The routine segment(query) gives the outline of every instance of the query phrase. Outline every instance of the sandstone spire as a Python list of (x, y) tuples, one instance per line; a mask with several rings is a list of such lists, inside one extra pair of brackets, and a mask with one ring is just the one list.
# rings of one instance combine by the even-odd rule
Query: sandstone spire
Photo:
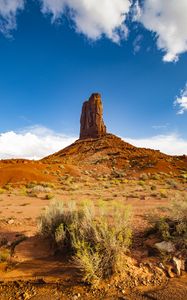
[(105, 135), (106, 133), (106, 127), (103, 120), (103, 108), (102, 104), (101, 95), (97, 93), (93, 93), (95, 94), (92, 94), (88, 101), (83, 102), (82, 111), (80, 123), (81, 123), (80, 132), (80, 139), (91, 138), (97, 138)]

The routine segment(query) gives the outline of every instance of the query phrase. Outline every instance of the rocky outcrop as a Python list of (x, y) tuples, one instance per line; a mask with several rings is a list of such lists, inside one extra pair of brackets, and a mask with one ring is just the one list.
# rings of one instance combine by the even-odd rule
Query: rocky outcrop
[(83, 104), (81, 117), (80, 124), (81, 122), (80, 133), (80, 139), (93, 138), (98, 138), (103, 136), (106, 135), (106, 127), (103, 120), (103, 108), (102, 104), (101, 95), (97, 93), (93, 93), (87, 102), (86, 100)]

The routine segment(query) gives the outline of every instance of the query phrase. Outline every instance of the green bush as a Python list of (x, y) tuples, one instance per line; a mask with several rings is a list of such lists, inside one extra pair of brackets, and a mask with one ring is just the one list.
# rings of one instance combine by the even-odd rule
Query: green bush
[(170, 227), (168, 223), (168, 219), (164, 218), (160, 218), (156, 223), (155, 227), (158, 233), (164, 241), (169, 241), (167, 240), (171, 239), (170, 231)]
[(71, 254), (72, 260), (82, 272), (84, 281), (90, 283), (95, 283), (101, 279), (106, 278), (123, 270), (124, 268), (123, 261), (125, 261), (125, 255), (131, 243), (130, 212), (130, 208), (117, 205), (110, 207), (103, 204), (98, 207), (94, 206), (94, 203), (84, 204), (83, 208), (78, 209), (75, 203), (71, 202), (68, 207), (64, 207), (63, 203), (58, 201), (52, 201), (51, 205), (46, 210), (39, 220), (39, 226), (40, 232), (45, 238), (50, 238), (56, 248), (61, 251), (65, 251)]
[(156, 217), (154, 221), (154, 229), (157, 234), (164, 240), (168, 241), (169, 240), (175, 243), (176, 246), (178, 250), (182, 251), (187, 258), (187, 197), (182, 198), (184, 199), (176, 199), (172, 203), (171, 207), (169, 209), (168, 207), (168, 212), (164, 217), (160, 218), (161, 217)]

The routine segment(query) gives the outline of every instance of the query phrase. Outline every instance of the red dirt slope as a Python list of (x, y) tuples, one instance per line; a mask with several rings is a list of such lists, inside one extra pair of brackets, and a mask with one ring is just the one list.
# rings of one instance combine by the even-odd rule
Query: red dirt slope
[(182, 172), (187, 173), (187, 156), (170, 156), (154, 150), (143, 148), (138, 148), (123, 141), (117, 136), (111, 134), (107, 134), (100, 138), (79, 140), (62, 150), (39, 161), (19, 160), (4, 160), (0, 161), (0, 186), (1, 186), (11, 183), (25, 184), (33, 181), (40, 182), (55, 182), (59, 180), (59, 178), (66, 174), (77, 177), (84, 173), (86, 171), (88, 176), (90, 171), (91, 176), (95, 174), (99, 175), (110, 174), (113, 172), (121, 172), (124, 174), (136, 176), (141, 173), (154, 173), (163, 172), (171, 175), (178, 175)]
[(115, 135), (108, 134), (101, 138), (95, 139), (78, 140), (68, 147), (42, 160), (43, 162), (54, 163), (63, 163), (68, 164), (70, 163), (79, 166), (79, 168), (87, 168), (96, 169), (102, 166), (106, 171), (106, 167), (110, 171), (114, 169), (122, 170), (126, 172), (165, 172), (167, 173), (172, 172), (177, 173), (181, 170), (187, 170), (187, 156), (171, 156), (164, 154), (159, 151), (143, 148), (139, 148), (125, 142)]
[(33, 181), (40, 182), (49, 182), (54, 181), (54, 178), (50, 175), (44, 174), (44, 170), (45, 164), (44, 166), (39, 162), (30, 161), (26, 160), (3, 160), (5, 161), (0, 161), (0, 186), (3, 186), (8, 184), (11, 183), (23, 184), (28, 183)]

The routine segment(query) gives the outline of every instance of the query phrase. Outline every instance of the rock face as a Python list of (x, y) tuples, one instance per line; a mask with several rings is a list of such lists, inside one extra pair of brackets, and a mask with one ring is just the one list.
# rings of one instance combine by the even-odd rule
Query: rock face
[(165, 252), (170, 253), (175, 252), (176, 249), (175, 248), (174, 244), (171, 242), (161, 241), (163, 242), (157, 243), (155, 244), (155, 248), (161, 252)]
[(103, 120), (103, 108), (102, 104), (101, 95), (97, 93), (93, 93), (87, 102), (86, 100), (83, 104), (81, 117), (80, 124), (81, 122), (80, 133), (80, 139), (93, 138), (98, 138), (103, 136), (106, 135), (106, 127)]

